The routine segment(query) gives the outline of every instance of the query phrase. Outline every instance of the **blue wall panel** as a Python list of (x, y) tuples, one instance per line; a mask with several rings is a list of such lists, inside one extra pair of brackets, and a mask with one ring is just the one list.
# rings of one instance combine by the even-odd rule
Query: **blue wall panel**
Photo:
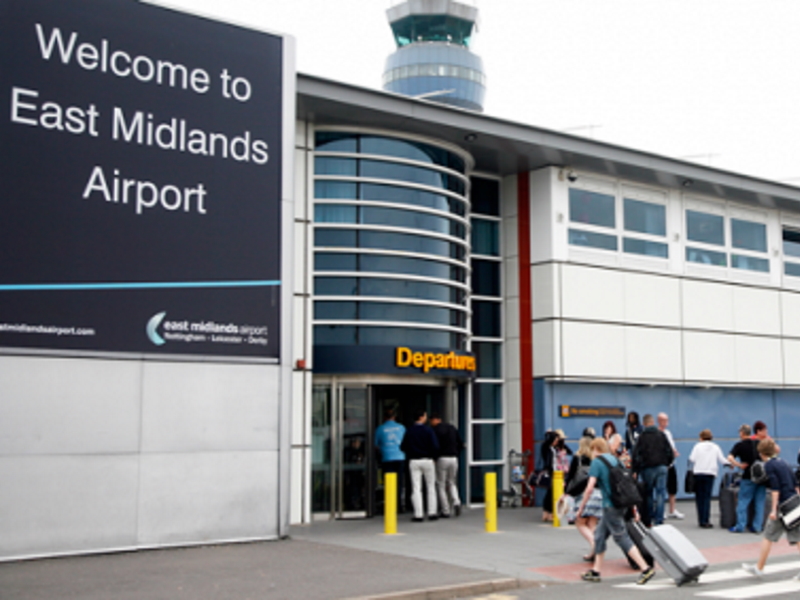
[[(603, 422), (608, 419), (583, 417), (561, 418), (559, 410), (560, 405), (583, 406), (621, 406), (626, 412), (635, 411), (642, 417), (647, 413), (655, 415), (665, 411), (670, 417), (670, 428), (680, 455), (675, 463), (679, 473), (680, 497), (687, 497), (683, 492), (683, 482), (688, 458), (701, 430), (707, 428), (711, 430), (715, 441), (726, 456), (738, 439), (738, 429), (741, 424), (762, 420), (781, 446), (782, 458), (795, 465), (800, 445), (800, 391), (751, 389), (656, 387), (608, 384), (554, 383), (538, 380), (534, 381), (535, 433), (537, 448), (547, 429), (563, 429), (573, 450), (584, 428), (591, 425), (600, 435)], [(619, 432), (624, 431), (624, 419), (613, 419)]]

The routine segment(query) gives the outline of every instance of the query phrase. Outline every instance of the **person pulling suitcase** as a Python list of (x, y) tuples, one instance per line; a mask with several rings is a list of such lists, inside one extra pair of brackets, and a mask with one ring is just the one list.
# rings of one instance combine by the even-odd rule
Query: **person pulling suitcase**
[[(758, 562), (754, 564), (746, 563), (742, 564), (743, 569), (760, 578), (764, 576), (764, 568), (774, 542), (778, 541), (785, 532), (789, 544), (795, 546), (800, 550), (800, 526), (787, 526), (779, 515), (779, 506), (792, 500), (795, 496), (800, 495), (800, 489), (797, 485), (793, 472), (787, 463), (777, 457), (778, 452), (775, 442), (771, 439), (763, 439), (758, 443), (757, 450), (761, 460), (765, 463), (764, 468), (769, 478), (769, 487), (771, 491), (771, 511), (768, 517), (761, 546)], [(794, 576), (794, 580), (800, 581), (800, 573)]]
[[(594, 542), (594, 567), (582, 575), (582, 580), (600, 583), (607, 538), (612, 535), (615, 542), (637, 565), (641, 571), (637, 584), (644, 585), (656, 574), (654, 568), (648, 565), (628, 534), (625, 521), (625, 511), (640, 498), (638, 492), (631, 503), (619, 504), (620, 488), (624, 487), (619, 483), (618, 476), (626, 474), (618, 472), (623, 469), (617, 458), (610, 453), (607, 442), (601, 438), (594, 439), (590, 446), (593, 458), (589, 472), (589, 481), (576, 515), (580, 517), (595, 487), (599, 485), (603, 496), (603, 513), (595, 531)], [(631, 479), (630, 483), (635, 487), (635, 483)], [(617, 500), (616, 505), (612, 500)]]

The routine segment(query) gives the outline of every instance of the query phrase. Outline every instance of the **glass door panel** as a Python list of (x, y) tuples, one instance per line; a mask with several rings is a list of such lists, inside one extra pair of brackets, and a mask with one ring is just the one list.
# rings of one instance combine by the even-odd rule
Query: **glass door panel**
[(312, 513), (331, 513), (333, 509), (334, 480), (333, 471), (333, 416), (331, 390), (331, 386), (314, 386), (312, 394)]
[(357, 516), (364, 516), (367, 509), (367, 466), (369, 454), (368, 448), (368, 389), (364, 387), (358, 388), (342, 387), (339, 393), (341, 426), (341, 480), (340, 513), (349, 513), (349, 516), (356, 516), (352, 513), (361, 513)]

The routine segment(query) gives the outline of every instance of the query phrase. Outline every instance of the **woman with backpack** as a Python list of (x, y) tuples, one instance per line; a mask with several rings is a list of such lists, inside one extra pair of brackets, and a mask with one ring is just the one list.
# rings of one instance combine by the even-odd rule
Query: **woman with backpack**
[[(585, 436), (579, 440), (579, 447), (571, 462), (565, 482), (567, 493), (574, 497), (574, 502), (576, 507), (581, 505), (585, 489), (588, 482), (588, 474), (592, 459), (591, 443), (593, 438)], [(575, 517), (575, 525), (579, 533), (589, 543), (590, 552), (582, 558), (587, 561), (594, 561), (594, 532), (603, 510), (602, 495), (600, 490), (597, 486), (592, 492), (581, 515)]]

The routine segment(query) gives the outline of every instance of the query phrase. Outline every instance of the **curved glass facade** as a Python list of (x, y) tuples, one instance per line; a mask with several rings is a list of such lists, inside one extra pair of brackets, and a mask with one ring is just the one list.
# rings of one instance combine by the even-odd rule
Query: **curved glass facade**
[(315, 140), (314, 180), (314, 345), (337, 346), (407, 346), (466, 351), (469, 334), (469, 242), (467, 157), (432, 143), (373, 134), (318, 130)]

